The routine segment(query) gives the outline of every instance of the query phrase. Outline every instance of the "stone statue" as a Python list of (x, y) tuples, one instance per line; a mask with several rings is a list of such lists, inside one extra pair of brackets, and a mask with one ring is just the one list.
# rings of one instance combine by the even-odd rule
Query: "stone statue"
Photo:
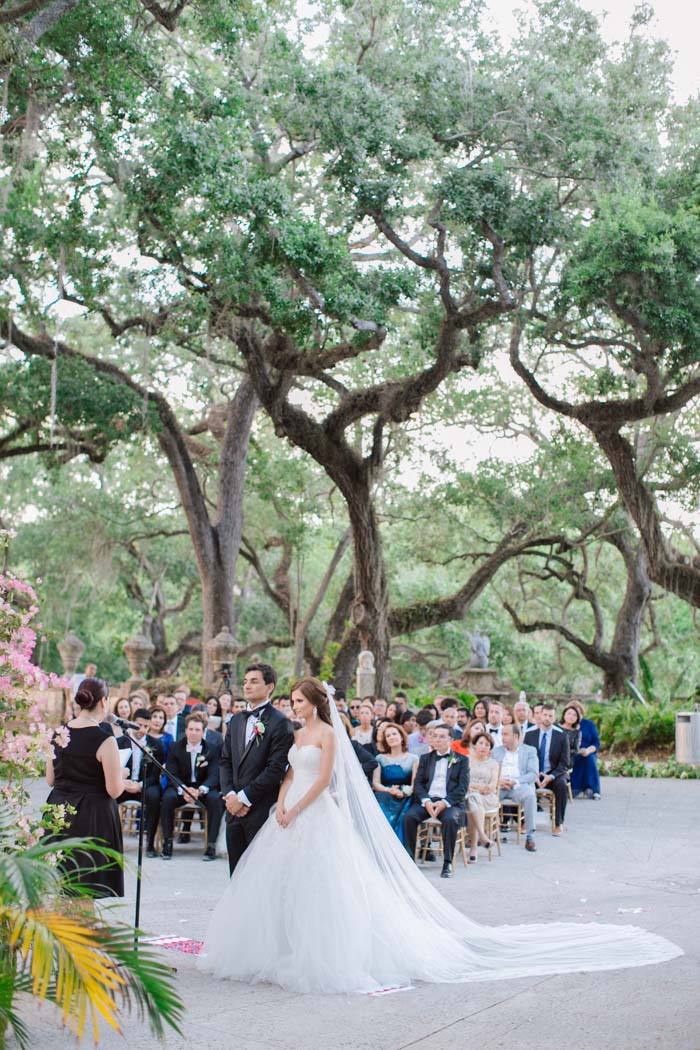
[(362, 650), (358, 656), (358, 663), (356, 681), (356, 686), (357, 696), (361, 698), (364, 696), (374, 695), (376, 676), (374, 657), (373, 653), (368, 650)]
[(490, 653), (490, 640), (488, 635), (481, 634), (477, 627), (473, 633), (466, 632), (471, 644), (471, 658), (469, 663), (469, 667), (474, 668), (488, 668), (488, 661)]

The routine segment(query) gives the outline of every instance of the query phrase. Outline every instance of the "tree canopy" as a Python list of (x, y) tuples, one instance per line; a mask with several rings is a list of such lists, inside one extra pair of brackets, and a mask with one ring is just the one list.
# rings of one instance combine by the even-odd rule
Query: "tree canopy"
[[(0, 278), (0, 450), (8, 499), (26, 477), (25, 456), (38, 465), (16, 548), (42, 573), (42, 556), (29, 536), (50, 519), (71, 488), (100, 485), (80, 507), (99, 518), (114, 485), (130, 510), (124, 528), (108, 529), (112, 588), (155, 641), (154, 673), (196, 657), (222, 625), (236, 626), (245, 649), (268, 648), (298, 672), (304, 659), (347, 684), (360, 647), (376, 652), (380, 690), (389, 692), (399, 667), (423, 668), (416, 681), (458, 662), (465, 617), (482, 617), (508, 653), (530, 632), (541, 646), (568, 646), (547, 682), (572, 682), (586, 660), (609, 693), (636, 676), (640, 650), (665, 646), (656, 606), (688, 625), (700, 603), (700, 572), (696, 542), (698, 345), (697, 103), (673, 104), (668, 49), (648, 34), (649, 11), (639, 10), (622, 45), (606, 45), (595, 17), (570, 0), (537, 3), (508, 46), (486, 29), (479, 1), (323, 3), (300, 16), (293, 4), (56, 2), (10, 8), (0, 25), (4, 34)], [(498, 436), (499, 454), (484, 454), (485, 435)], [(512, 673), (534, 681), (524, 661)], [(516, 580), (520, 603), (504, 592)]]

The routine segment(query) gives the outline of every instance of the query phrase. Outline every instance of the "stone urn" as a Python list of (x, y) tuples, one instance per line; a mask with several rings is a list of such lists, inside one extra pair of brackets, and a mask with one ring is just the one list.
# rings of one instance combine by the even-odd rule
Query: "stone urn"
[(123, 646), (123, 650), (127, 658), (131, 675), (128, 684), (130, 690), (144, 681), (148, 662), (155, 648), (151, 641), (145, 635), (136, 633)]
[(223, 681), (224, 688), (228, 691), (236, 684), (236, 663), (240, 646), (237, 640), (230, 630), (229, 625), (224, 625), (221, 630), (211, 641), (207, 643), (206, 648), (211, 660), (212, 674), (215, 680), (220, 677)]
[(64, 639), (57, 644), (57, 648), (62, 662), (65, 676), (71, 678), (76, 672), (78, 663), (85, 649), (85, 643), (73, 633), (69, 632)]

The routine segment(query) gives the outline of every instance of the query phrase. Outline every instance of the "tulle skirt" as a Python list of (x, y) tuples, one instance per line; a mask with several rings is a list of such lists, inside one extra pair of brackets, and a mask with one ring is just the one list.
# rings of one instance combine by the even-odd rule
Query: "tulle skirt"
[[(453, 909), (426, 879), (420, 901), (407, 885), (402, 895), (376, 864), (357, 832), (348, 827), (331, 795), (326, 791), (284, 830), (271, 815), (243, 856), (213, 914), (198, 967), (217, 976), (250, 982), (271, 982), (291, 991), (331, 993), (368, 992), (414, 980), (457, 983), (577, 971), (612, 969), (665, 961), (683, 952), (665, 939), (631, 926), (562, 923), (493, 927), (482, 926)], [(301, 785), (288, 798), (288, 809), (303, 792)]]

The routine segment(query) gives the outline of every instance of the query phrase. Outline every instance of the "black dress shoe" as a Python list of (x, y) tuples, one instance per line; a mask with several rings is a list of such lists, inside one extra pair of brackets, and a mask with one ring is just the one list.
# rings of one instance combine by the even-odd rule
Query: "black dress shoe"
[(190, 841), (190, 833), (182, 833), (178, 836), (177, 843), (180, 844), (188, 844)]
[(146, 851), (146, 858), (157, 858), (158, 854), (154, 847), (148, 847)]
[(202, 857), (203, 861), (212, 861), (216, 860), (216, 851), (214, 846), (208, 846), (205, 851)]
[(449, 862), (444, 862), (442, 868), (440, 878), (449, 878), (453, 877), (453, 873), (452, 864)]
[(173, 851), (173, 846), (172, 839), (164, 841), (161, 857), (163, 859), (168, 860), (172, 859)]
[(436, 856), (433, 850), (427, 850), (425, 857), (426, 862), (435, 862)]

